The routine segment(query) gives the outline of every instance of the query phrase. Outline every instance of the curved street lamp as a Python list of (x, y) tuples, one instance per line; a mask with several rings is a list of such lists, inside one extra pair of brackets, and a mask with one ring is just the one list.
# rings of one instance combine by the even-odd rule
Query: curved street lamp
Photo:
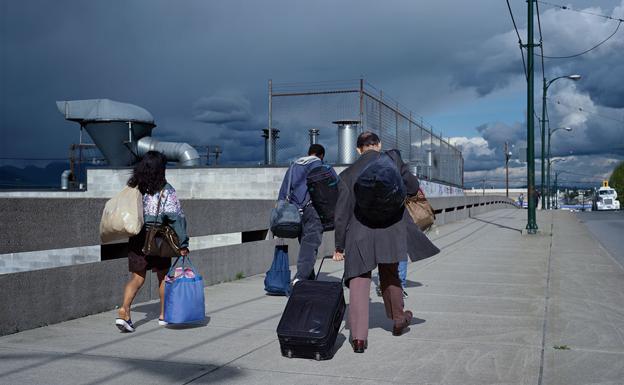
[[(551, 169), (551, 165), (556, 159), (551, 160), (551, 138), (553, 133), (559, 130), (564, 130), (568, 132), (572, 131), (572, 127), (559, 127), (552, 130), (549, 127), (548, 136), (548, 147), (547, 152), (548, 166), (547, 170), (546, 193), (547, 202), (546, 200), (546, 208), (550, 210), (550, 191)], [(544, 207), (543, 204), (545, 202), (542, 202), (542, 207)]]
[[(546, 116), (547, 106), (546, 107), (547, 91), (551, 84), (557, 80), (564, 78), (575, 81), (581, 80), (581, 75), (577, 74), (572, 74), (570, 75), (560, 76), (548, 81), (544, 76), (543, 81), (543, 87), (542, 108), (541, 131), (541, 171), (542, 193), (542, 197), (546, 196), (545, 195), (545, 164), (545, 137), (546, 129), (545, 129), (547, 120)], [(543, 201), (542, 202), (542, 208), (544, 208)]]

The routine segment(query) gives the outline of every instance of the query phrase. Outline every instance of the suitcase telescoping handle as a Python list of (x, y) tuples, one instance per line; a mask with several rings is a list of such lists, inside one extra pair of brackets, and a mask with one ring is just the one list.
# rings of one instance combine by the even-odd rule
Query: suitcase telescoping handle
[[(315, 280), (318, 280), (323, 264), (323, 262), (327, 259), (333, 259), (333, 257), (332, 255), (328, 255), (323, 257), (319, 266), (319, 269), (316, 275)], [(341, 281), (345, 278), (341, 277)]]

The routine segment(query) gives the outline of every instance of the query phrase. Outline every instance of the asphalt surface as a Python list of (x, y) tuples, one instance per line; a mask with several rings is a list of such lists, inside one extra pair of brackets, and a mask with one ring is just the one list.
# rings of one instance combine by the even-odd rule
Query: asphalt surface
[(577, 217), (587, 228), (591, 233), (600, 243), (617, 261), (620, 265), (624, 267), (624, 209), (617, 211), (602, 211), (580, 212), (576, 213)]

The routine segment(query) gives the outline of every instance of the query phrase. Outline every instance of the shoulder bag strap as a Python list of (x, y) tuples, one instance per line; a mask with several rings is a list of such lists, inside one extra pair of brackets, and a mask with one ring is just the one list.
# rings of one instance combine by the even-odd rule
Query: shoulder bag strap
[(286, 197), (286, 201), (290, 202), (291, 186), (292, 178), (292, 174), (294, 165), (294, 161), (290, 166), (289, 169), (288, 184)]

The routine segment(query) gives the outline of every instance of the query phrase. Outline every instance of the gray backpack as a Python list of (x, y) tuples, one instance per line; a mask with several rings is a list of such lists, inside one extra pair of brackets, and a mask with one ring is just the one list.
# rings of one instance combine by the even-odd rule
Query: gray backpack
[(272, 209), (270, 223), (270, 229), (274, 236), (282, 238), (298, 238), (302, 230), (301, 215), (297, 206), (290, 202), (290, 192), (292, 177), (292, 164), (289, 171), (287, 193), (286, 200), (278, 200), (276, 207)]

